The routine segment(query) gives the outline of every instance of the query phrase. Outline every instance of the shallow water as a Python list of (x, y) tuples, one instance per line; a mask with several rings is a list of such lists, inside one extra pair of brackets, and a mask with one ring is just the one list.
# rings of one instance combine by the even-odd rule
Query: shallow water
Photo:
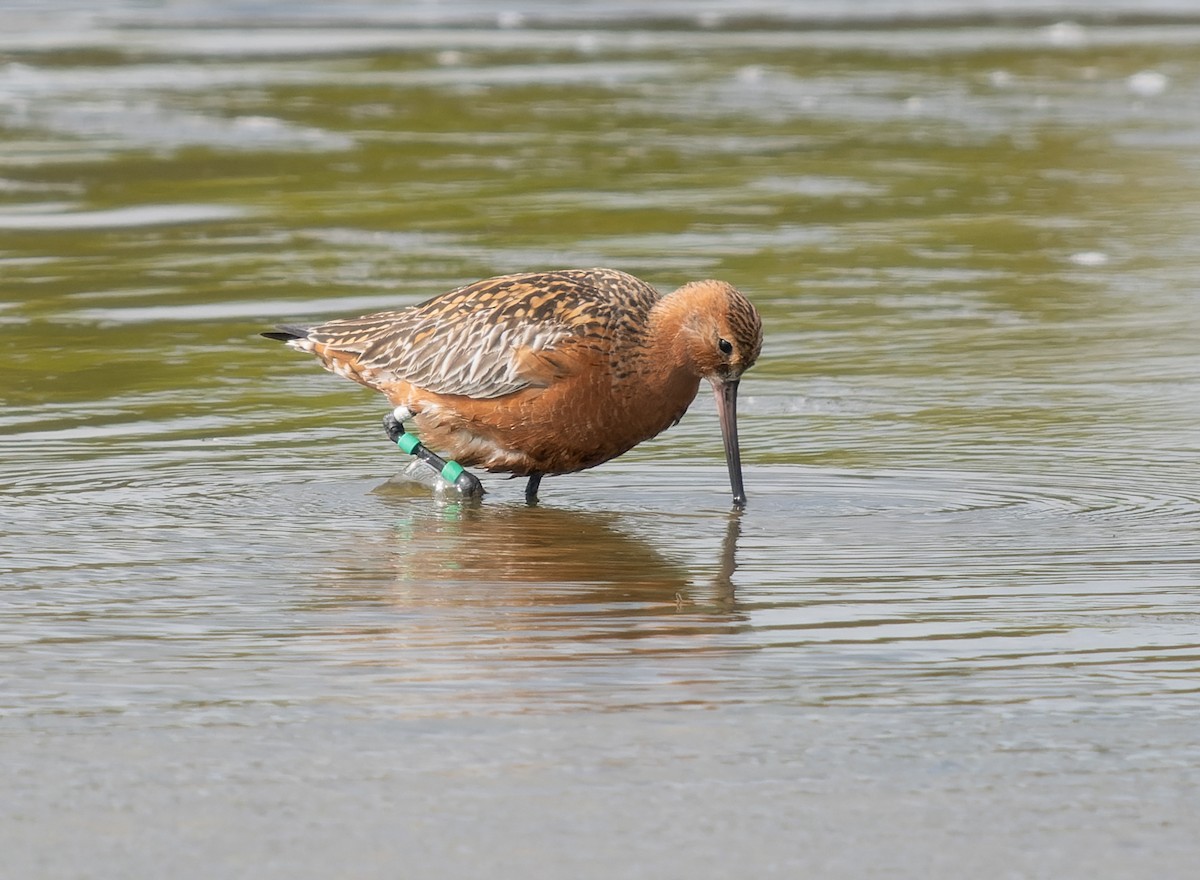
[[(1200, 253), (1200, 22), (1178, 6), (1103, 4), (1118, 17), (1074, 24), (1034, 3), (1010, 19), (959, 13), (961, 4), (773, 4), (634, 7), (530, 4), (522, 14), (485, 2), (460, 6), (357, 4), (334, 15), (231, 3), (43, 11), (0, 6), (0, 330), (9, 344), (0, 394), (0, 595), (2, 783), (0, 845), (13, 877), (250, 876), (770, 876), (1055, 877), (1188, 876), (1197, 857), (1200, 363), (1195, 254)], [(522, 482), (490, 477), (483, 505), (456, 503), (398, 478), (407, 461), (381, 438), (382, 401), (255, 334), (267, 326), (405, 305), (473, 279), (511, 270), (596, 265), (625, 268), (666, 289), (697, 277), (724, 277), (753, 297), (768, 328), (763, 358), (742, 383), (741, 424), (749, 507), (731, 513), (715, 413), (706, 394), (678, 427), (596, 471), (544, 481), (541, 507), (523, 505)]]

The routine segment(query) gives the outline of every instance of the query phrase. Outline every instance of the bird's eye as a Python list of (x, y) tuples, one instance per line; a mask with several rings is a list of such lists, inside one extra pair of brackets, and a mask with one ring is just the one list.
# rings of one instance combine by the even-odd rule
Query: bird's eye
[(721, 352), (726, 355), (730, 355), (734, 349), (731, 342), (722, 338), (718, 340), (718, 347)]

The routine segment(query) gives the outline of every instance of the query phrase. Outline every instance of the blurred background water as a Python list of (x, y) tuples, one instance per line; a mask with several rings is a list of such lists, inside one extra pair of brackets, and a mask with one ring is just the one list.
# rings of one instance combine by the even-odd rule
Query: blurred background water
[[(0, 494), (0, 709), (3, 875), (15, 877), (472, 877), (1184, 877), (1195, 871), (1198, 804), (1200, 325), (1200, 16), (1189, 2), (538, 2), (109, 2), (0, 4)], [(499, 272), (599, 264), (628, 270), (667, 290), (696, 277), (726, 278), (754, 298), (768, 328), (763, 358), (741, 387), (749, 508), (731, 515), (715, 414), (706, 398), (672, 431), (594, 472), (546, 480), (540, 508), (523, 506), (520, 482), (490, 477), (484, 505), (447, 504), (393, 478), (406, 461), (380, 437), (382, 401), (255, 334), (266, 326), (394, 308)]]

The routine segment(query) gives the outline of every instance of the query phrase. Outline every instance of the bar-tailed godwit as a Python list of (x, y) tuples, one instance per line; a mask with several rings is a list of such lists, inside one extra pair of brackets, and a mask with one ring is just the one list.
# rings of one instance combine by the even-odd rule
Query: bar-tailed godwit
[[(740, 377), (758, 358), (762, 341), (761, 319), (749, 300), (728, 283), (712, 280), (690, 282), (665, 297), (644, 281), (619, 271), (601, 268), (506, 275), (470, 284), (407, 308), (304, 327), (286, 326), (261, 334), (315, 355), (326, 369), (384, 393), (395, 409), (384, 421), (390, 438), (424, 460), (469, 494), (482, 494), (482, 484), (461, 466), (528, 477), (526, 498), (534, 502), (542, 476), (572, 473), (604, 463), (678, 422), (696, 395), (701, 379), (710, 382), (716, 398), (734, 504), (745, 505), (736, 418), (736, 397)], [(401, 422), (411, 418), (422, 439), (405, 432)], [(445, 462), (432, 448), (454, 460)]]

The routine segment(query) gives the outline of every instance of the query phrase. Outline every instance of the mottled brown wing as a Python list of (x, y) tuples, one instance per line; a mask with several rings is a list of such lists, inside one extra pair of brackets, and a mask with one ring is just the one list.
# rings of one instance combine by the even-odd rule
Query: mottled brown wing
[(591, 269), (508, 275), (476, 282), (433, 298), (408, 309), (325, 323), (308, 329), (305, 349), (312, 350), (313, 343), (331, 353), (349, 356), (359, 374), (371, 384), (400, 380), (437, 393), (487, 399), (503, 396), (531, 386), (547, 384), (590, 353), (608, 350), (615, 334), (638, 333), (659, 293), (635, 277), (614, 270)]

